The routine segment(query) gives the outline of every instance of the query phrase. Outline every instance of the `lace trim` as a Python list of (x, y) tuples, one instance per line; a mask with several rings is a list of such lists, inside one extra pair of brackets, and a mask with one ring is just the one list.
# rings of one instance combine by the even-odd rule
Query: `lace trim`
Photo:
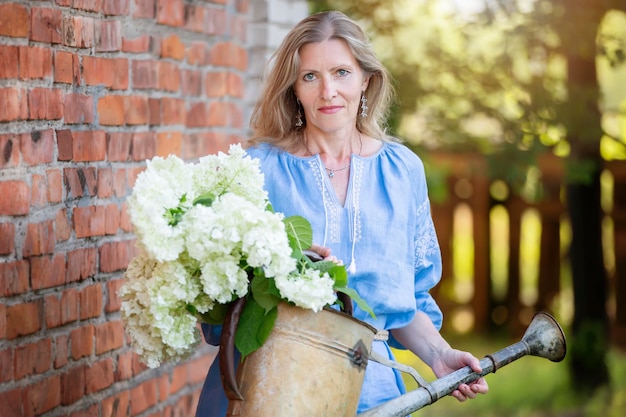
[(324, 243), (325, 245), (327, 239), (331, 242), (340, 242), (340, 230), (339, 209), (336, 205), (331, 203), (333, 198), (332, 194), (332, 190), (325, 186), (325, 172), (324, 167), (320, 165), (319, 158), (317, 158), (310, 161), (311, 169), (315, 176), (316, 182), (321, 195), (322, 195), (325, 214), (326, 226)]
[(360, 241), (362, 233), (362, 227), (360, 206), (360, 202), (363, 174), (363, 161), (355, 158), (352, 163), (353, 175), (352, 193), (353, 193), (352, 199), (353, 203), (353, 213), (352, 226), (354, 229), (352, 234), (354, 242)]

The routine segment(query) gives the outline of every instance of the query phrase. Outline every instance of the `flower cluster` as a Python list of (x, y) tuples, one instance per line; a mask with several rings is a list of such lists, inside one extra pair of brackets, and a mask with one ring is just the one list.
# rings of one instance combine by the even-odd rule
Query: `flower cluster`
[(137, 238), (140, 254), (131, 261), (125, 274), (126, 281), (119, 291), (122, 302), (121, 312), (125, 327), (135, 350), (149, 367), (157, 367), (163, 362), (180, 360), (192, 354), (200, 340), (199, 322), (219, 324), (224, 320), (228, 304), (242, 297), (248, 298), (246, 308), (261, 308), (265, 313), (242, 325), (257, 329), (253, 341), (238, 335), (238, 347), (244, 356), (259, 347), (268, 334), (263, 335), (263, 329), (271, 331), (274, 315), (270, 314), (279, 302), (287, 301), (301, 307), (318, 311), (336, 301), (336, 291), (349, 292), (345, 268), (329, 262), (312, 263), (302, 252), (311, 245), (312, 234), (309, 222), (299, 217), (287, 218), (273, 211), (264, 190), (264, 179), (257, 160), (251, 159), (239, 145), (232, 145), (228, 152), (204, 157), (194, 164), (186, 163), (176, 156), (156, 157), (147, 163), (146, 170), (139, 175), (128, 201), (129, 213)]

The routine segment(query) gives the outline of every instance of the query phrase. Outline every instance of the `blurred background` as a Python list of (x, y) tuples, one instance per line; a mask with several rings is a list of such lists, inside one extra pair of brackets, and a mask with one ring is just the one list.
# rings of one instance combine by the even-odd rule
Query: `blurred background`
[[(423, 0), (417, 1), (331, 0), (310, 2), (313, 10), (340, 9), (364, 24), (379, 54), (395, 79), (398, 99), (390, 128), (408, 143), (426, 163), (434, 216), (443, 253), (444, 277), (434, 293), (444, 312), (444, 332), (456, 345), (473, 351), (477, 356), (489, 354), (520, 337), (537, 310), (553, 314), (564, 328), (568, 343), (566, 361), (555, 364), (531, 357), (487, 377), (493, 391), (482, 400), (458, 406), (449, 398), (419, 411), (415, 415), (537, 416), (542, 415), (592, 416), (622, 416), (626, 411), (626, 161), (626, 2), (589, 0)], [(396, 352), (402, 360), (420, 367), (417, 359), (403, 352)]]

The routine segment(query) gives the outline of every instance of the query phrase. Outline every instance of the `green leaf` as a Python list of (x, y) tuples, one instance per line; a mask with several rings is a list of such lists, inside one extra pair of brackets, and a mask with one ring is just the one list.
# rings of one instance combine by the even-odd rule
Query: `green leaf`
[(348, 295), (359, 307), (362, 310), (368, 313), (372, 318), (376, 318), (376, 317), (373, 311), (366, 301), (360, 297), (358, 293), (354, 289), (347, 287), (336, 287), (333, 289), (337, 292), (341, 292)]
[[(228, 304), (216, 304), (212, 309), (207, 312), (202, 314), (198, 314), (202, 321), (209, 324), (222, 324), (227, 314), (228, 310)], [(189, 311), (189, 305), (188, 308)]]
[(195, 198), (193, 202), (193, 205), (200, 204), (209, 207), (211, 206), (215, 199), (215, 195), (211, 192), (207, 192)]
[(266, 315), (264, 308), (259, 305), (255, 300), (251, 298), (247, 302), (241, 314), (235, 337), (235, 344), (237, 348), (241, 353), (242, 359), (262, 346), (269, 336), (273, 328), (277, 315), (277, 308), (272, 309)]
[(267, 278), (263, 276), (255, 276), (251, 282), (250, 291), (251, 291), (255, 302), (259, 304), (264, 310), (266, 314), (277, 306), (281, 300), (281, 296), (273, 278)]
[(308, 220), (300, 216), (291, 216), (283, 219), (289, 239), (290, 245), (298, 255), (297, 258), (300, 258), (303, 250), (310, 248), (312, 244), (313, 234), (311, 225)]

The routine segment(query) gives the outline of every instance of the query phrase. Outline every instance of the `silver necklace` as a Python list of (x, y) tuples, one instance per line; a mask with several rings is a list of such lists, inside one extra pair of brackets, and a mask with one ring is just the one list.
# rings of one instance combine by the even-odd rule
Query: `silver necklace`
[[(328, 175), (331, 179), (335, 176), (335, 172), (338, 172), (346, 169), (350, 167), (351, 163), (348, 163), (348, 164), (342, 167), (336, 168), (329, 168), (325, 166), (324, 167), (327, 172), (328, 170)], [(362, 148), (363, 145), (360, 131), (358, 131), (359, 138), (360, 144), (360, 148), (358, 156), (361, 156)], [(305, 139), (305, 147), (308, 152), (311, 156), (315, 156), (314, 155), (308, 146), (308, 140)]]

